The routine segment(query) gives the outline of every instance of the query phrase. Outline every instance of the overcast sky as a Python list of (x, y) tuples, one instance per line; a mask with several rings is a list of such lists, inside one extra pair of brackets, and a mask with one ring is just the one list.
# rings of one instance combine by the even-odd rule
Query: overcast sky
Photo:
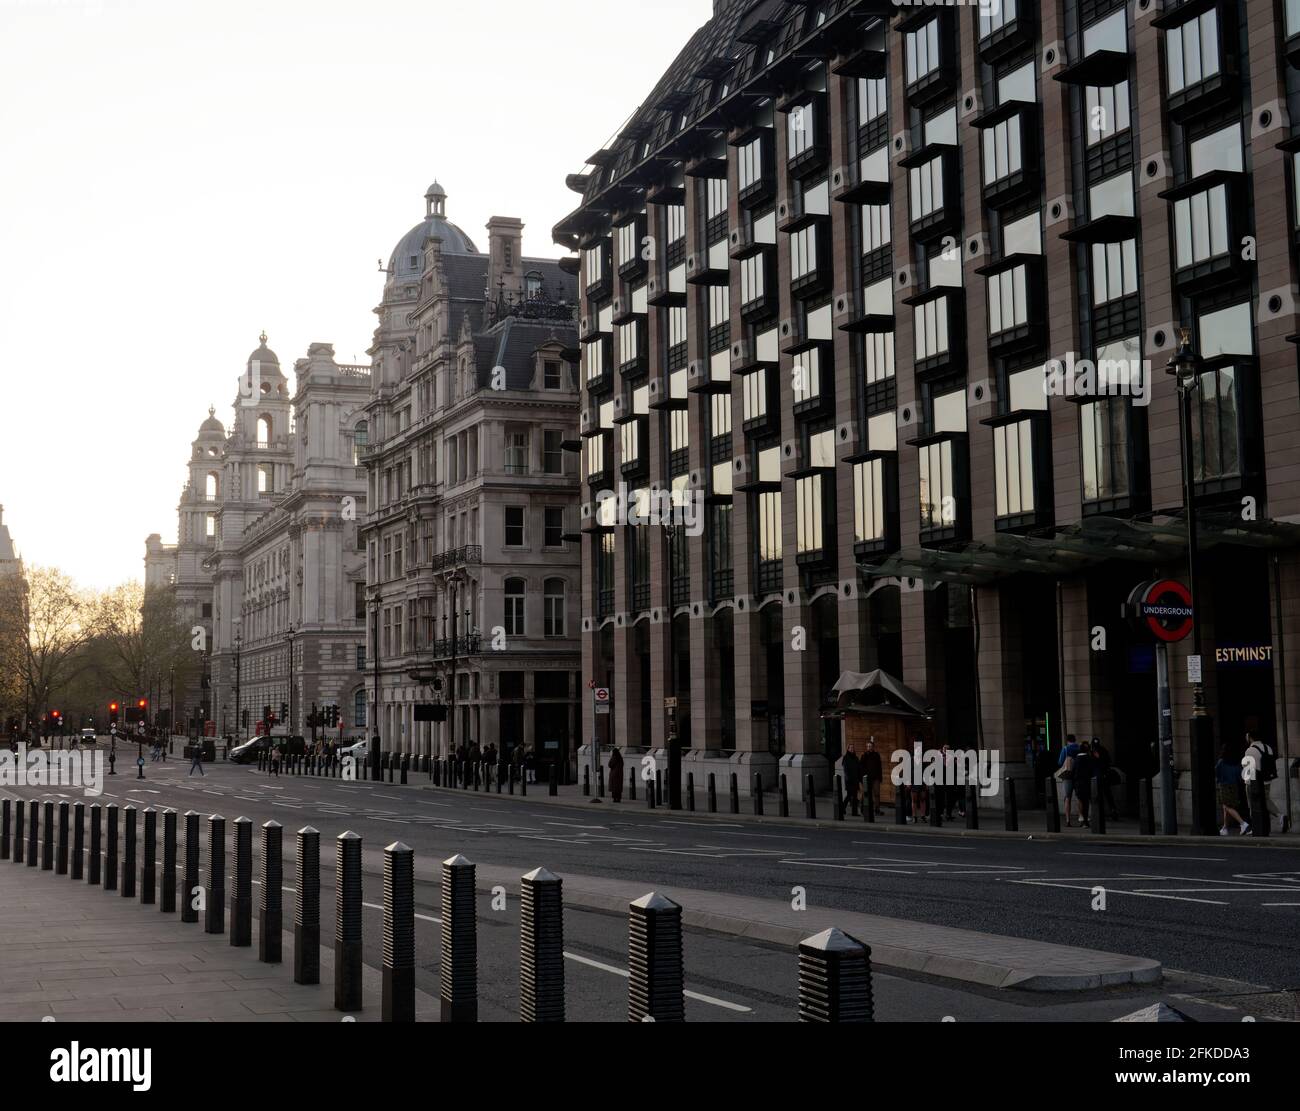
[(483, 248), (490, 215), (522, 217), (527, 254), (555, 257), (549, 229), (577, 203), (563, 181), (616, 130), (712, 9), (711, 0), (489, 0), (471, 3), (436, 0), (222, 0), (0, 0), (0, 344), (0, 503), (16, 544), (28, 563), (58, 564), (86, 585), (102, 587), (143, 575), (144, 538), (155, 531), (171, 542), (191, 442), (211, 403), (227, 424), (239, 374), (264, 328), (287, 374), (313, 341), (333, 342), (339, 362), (365, 362), (383, 282), (376, 264), (424, 214), (423, 192), (435, 176), (448, 191), (448, 216)]

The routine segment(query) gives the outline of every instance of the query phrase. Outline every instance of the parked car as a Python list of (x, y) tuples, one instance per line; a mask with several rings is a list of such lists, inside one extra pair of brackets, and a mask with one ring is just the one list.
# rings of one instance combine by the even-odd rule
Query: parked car
[(370, 741), (363, 740), (342, 748), (339, 751), (340, 756), (351, 756), (356, 760), (363, 760), (368, 757), (370, 749)]
[(97, 743), (97, 736), (95, 728), (83, 728), (79, 734), (79, 743), (87, 745), (93, 745)]
[(229, 757), (230, 762), (242, 764), (256, 762), (259, 753), (269, 748), (272, 742), (272, 738), (264, 736), (255, 736), (233, 747), (230, 752)]

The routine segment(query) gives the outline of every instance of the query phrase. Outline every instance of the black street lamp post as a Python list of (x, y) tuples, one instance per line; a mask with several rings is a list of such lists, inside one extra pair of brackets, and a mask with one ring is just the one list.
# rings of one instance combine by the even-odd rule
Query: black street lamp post
[(378, 776), (380, 735), (378, 731), (380, 706), (380, 631), (379, 624), (382, 595), (377, 589), (370, 600), (374, 615), (372, 648), (374, 683), (373, 720), (371, 726), (372, 741), (371, 750), (372, 775)]
[(235, 709), (235, 733), (242, 736), (241, 670), (242, 631), (237, 629), (234, 640), (234, 663), (235, 675), (234, 680), (236, 704)]
[(1190, 774), (1192, 825), (1194, 832), (1209, 835), (1215, 833), (1219, 824), (1215, 806), (1213, 769), (1215, 760), (1214, 724), (1206, 706), (1203, 674), (1205, 663), (1202, 651), (1201, 596), (1198, 590), (1198, 542), (1195, 494), (1195, 461), (1194, 457), (1192, 399), (1199, 386), (1203, 363), (1192, 347), (1189, 328), (1181, 328), (1178, 350), (1167, 365), (1167, 372), (1174, 376), (1179, 396), (1179, 416), (1184, 508), (1188, 543), (1188, 586), (1192, 599), (1192, 656), (1197, 662), (1192, 685), (1193, 701), (1190, 742)]
[(290, 622), (287, 632), (289, 663), (288, 669), (289, 683), (288, 699), (289, 711), (288, 731), (290, 736), (295, 735), (295, 691), (294, 668), (294, 649), (296, 634), (294, 626)]

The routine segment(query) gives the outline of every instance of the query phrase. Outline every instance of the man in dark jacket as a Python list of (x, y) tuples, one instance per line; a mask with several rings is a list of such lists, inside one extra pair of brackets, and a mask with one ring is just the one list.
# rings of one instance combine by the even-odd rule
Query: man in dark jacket
[(880, 792), (883, 779), (883, 768), (880, 754), (876, 751), (874, 738), (869, 738), (865, 752), (860, 762), (860, 774), (864, 781), (864, 804), (873, 807), (873, 815), (880, 815)]
[(842, 762), (842, 771), (844, 783), (851, 809), (851, 814), (855, 816), (858, 814), (858, 802), (861, 785), (861, 772), (859, 760), (855, 753), (850, 750), (844, 756)]
[(617, 747), (613, 747), (610, 754), (608, 768), (608, 777), (610, 793), (615, 803), (620, 803), (623, 789), (623, 778), (624, 762), (620, 752)]

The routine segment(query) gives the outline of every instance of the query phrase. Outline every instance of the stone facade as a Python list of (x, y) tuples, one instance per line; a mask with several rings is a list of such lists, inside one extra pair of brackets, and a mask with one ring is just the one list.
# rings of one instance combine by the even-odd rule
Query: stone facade
[[(497, 216), (489, 224), (486, 254), (446, 218), (446, 192), (435, 183), (426, 194), (426, 218), (402, 239), (390, 260), (371, 354), (375, 372), (366, 414), (368, 442), (364, 449), (371, 511), (364, 528), (369, 602), (370, 719), (386, 750), (443, 755), (460, 743), (494, 744), (504, 752), (523, 742), (567, 770), (576, 749), (579, 674), (578, 621), (577, 474), (570, 448), (577, 436), (577, 390), (565, 355), (575, 346), (575, 282), (552, 261), (523, 257), (521, 221)], [(415, 721), (415, 707), (432, 704), (443, 720)]]

